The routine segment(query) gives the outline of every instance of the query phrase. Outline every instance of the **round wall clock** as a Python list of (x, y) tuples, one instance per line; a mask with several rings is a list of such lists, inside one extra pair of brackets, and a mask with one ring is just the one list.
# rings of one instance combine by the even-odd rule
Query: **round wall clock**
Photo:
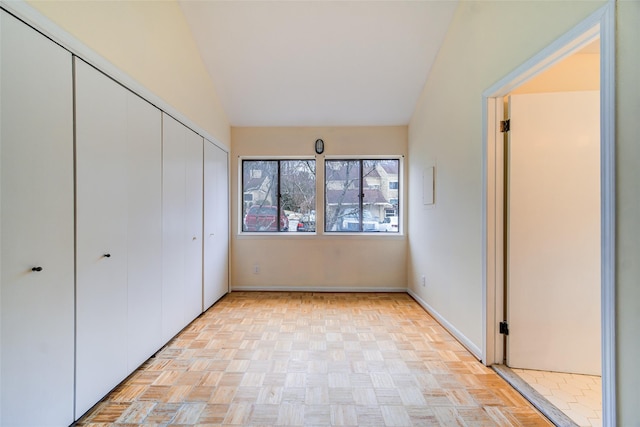
[(321, 139), (317, 139), (315, 142), (315, 152), (318, 154), (322, 154), (324, 151), (324, 141)]

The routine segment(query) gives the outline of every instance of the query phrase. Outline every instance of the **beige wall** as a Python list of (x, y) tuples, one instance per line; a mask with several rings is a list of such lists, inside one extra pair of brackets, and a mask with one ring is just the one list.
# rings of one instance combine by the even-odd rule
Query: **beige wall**
[[(407, 155), (407, 127), (396, 127), (338, 128), (232, 128), (231, 179), (231, 242), (231, 283), (233, 289), (319, 289), (336, 290), (356, 289), (365, 290), (406, 289), (406, 237), (399, 235), (340, 235), (322, 234), (321, 229), (323, 210), (323, 187), (324, 177), (322, 159), (327, 156)], [(318, 235), (293, 232), (261, 236), (240, 234), (238, 175), (239, 158), (243, 156), (314, 156), (314, 141), (321, 137), (325, 143), (325, 154), (317, 157), (317, 191)], [(255, 264), (260, 266), (260, 274), (253, 274)], [(406, 190), (406, 185), (404, 180), (401, 185)]]
[(623, 426), (640, 426), (640, 345), (640, 238), (640, 82), (640, 50), (638, 44), (640, 40), (640, 1), (619, 1), (617, 14), (616, 129), (616, 154), (617, 181), (616, 201), (617, 241), (616, 250), (617, 334), (618, 425)]
[[(409, 127), (409, 179), (411, 183), (421, 182), (423, 168), (432, 164), (436, 167), (436, 203), (432, 206), (410, 203), (409, 220), (412, 229), (409, 238), (409, 264), (408, 277), (410, 288), (478, 348), (482, 347), (482, 125), (482, 92), (582, 20), (600, 6), (602, 2), (544, 2), (462, 1), (459, 5), (444, 43), (432, 69)], [(412, 184), (408, 200), (421, 200), (421, 188)], [(419, 285), (421, 275), (426, 276), (426, 287)]]
[[(444, 44), (430, 75), (409, 127), (410, 182), (419, 182), (422, 168), (432, 162), (437, 166), (436, 190), (437, 203), (432, 208), (411, 204), (409, 210), (411, 228), (408, 278), (411, 289), (430, 304), (456, 328), (476, 344), (481, 345), (482, 272), (481, 223), (482, 138), (481, 93), (601, 6), (604, 2), (540, 2), (462, 1), (459, 6)], [(640, 358), (640, 287), (637, 282), (640, 275), (640, 202), (638, 162), (639, 157), (640, 113), (640, 53), (637, 43), (640, 38), (640, 1), (621, 0), (617, 3), (616, 142), (617, 158), (616, 231), (617, 353), (617, 392), (618, 426), (640, 426), (640, 369), (637, 362)], [(413, 185), (410, 189), (409, 200), (420, 199), (420, 189)], [(427, 289), (417, 286), (421, 274), (427, 275)]]
[(92, 1), (26, 0), (29, 4), (52, 21), (159, 97), (223, 144), (230, 145), (230, 130), (227, 118), (218, 100), (217, 95), (200, 57), (179, 5), (174, 1)]

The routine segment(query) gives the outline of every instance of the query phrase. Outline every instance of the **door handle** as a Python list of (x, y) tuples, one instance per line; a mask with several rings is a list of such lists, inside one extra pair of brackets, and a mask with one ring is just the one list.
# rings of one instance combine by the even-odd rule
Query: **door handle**
[(111, 254), (109, 253), (107, 253), (103, 255), (104, 257), (109, 258), (111, 257)]
[(33, 267), (31, 270), (34, 272), (39, 272), (43, 270), (43, 268), (39, 266), (35, 266), (37, 267)]

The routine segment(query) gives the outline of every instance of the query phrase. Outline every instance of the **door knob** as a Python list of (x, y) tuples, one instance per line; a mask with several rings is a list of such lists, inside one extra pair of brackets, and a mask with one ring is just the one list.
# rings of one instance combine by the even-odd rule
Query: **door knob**
[(39, 266), (35, 267), (34, 268), (33, 266), (32, 271), (37, 272), (39, 272), (43, 270), (43, 268)]

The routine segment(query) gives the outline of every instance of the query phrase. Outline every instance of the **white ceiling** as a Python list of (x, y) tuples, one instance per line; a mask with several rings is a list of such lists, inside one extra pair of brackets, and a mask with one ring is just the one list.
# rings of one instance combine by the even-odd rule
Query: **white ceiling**
[(250, 1), (178, 0), (181, 6), (201, 55), (232, 126), (336, 126), (403, 125), (408, 123), (435, 57), (441, 45), (457, 4), (456, 0), (372, 1)]

